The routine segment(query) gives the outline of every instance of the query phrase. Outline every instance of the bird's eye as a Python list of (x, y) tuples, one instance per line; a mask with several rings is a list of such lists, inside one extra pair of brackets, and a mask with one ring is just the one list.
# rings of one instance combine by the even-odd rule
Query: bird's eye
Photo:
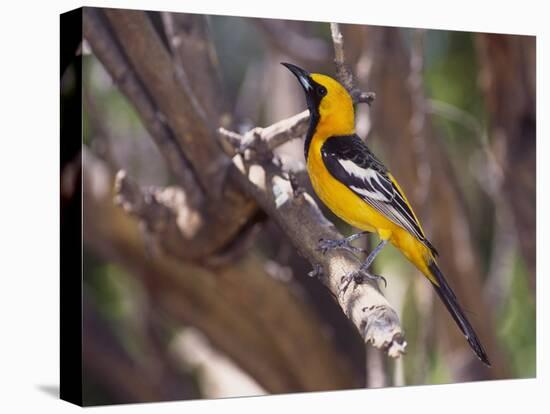
[(327, 91), (325, 87), (321, 85), (317, 86), (317, 94), (321, 97), (326, 95)]

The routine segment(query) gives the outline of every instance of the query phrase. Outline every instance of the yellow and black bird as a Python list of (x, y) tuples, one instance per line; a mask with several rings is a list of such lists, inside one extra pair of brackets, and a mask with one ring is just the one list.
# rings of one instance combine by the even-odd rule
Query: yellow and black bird
[(354, 250), (350, 242), (368, 232), (377, 233), (381, 241), (369, 255), (356, 274), (348, 276), (348, 281), (357, 280), (359, 274), (371, 278), (379, 278), (368, 271), (375, 257), (389, 241), (427, 277), (480, 360), (490, 367), (490, 362), (473, 328), (461, 308), (453, 291), (445, 279), (436, 262), (437, 251), (427, 238), (411, 206), (394, 177), (355, 133), (355, 121), (353, 102), (349, 93), (339, 82), (326, 75), (310, 73), (292, 64), (281, 63), (295, 75), (304, 90), (310, 115), (310, 123), (305, 142), (305, 155), (308, 173), (315, 191), (319, 197), (336, 215), (362, 232), (341, 240), (326, 240), (322, 242), (322, 249), (340, 248)]

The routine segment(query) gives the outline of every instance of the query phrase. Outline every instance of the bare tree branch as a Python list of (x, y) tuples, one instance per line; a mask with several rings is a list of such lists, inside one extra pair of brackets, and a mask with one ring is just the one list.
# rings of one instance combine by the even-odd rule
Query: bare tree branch
[(344, 48), (344, 40), (338, 23), (331, 23), (330, 25), (332, 38), (334, 47), (335, 57), (334, 61), (336, 66), (337, 77), (350, 93), (355, 104), (356, 103), (366, 103), (370, 106), (376, 97), (375, 92), (363, 92), (354, 87), (353, 75), (345, 63)]
[[(341, 282), (343, 277), (359, 268), (360, 263), (349, 254), (329, 252), (325, 255), (318, 250), (319, 239), (336, 239), (341, 237), (330, 222), (325, 219), (312, 198), (306, 193), (295, 194), (290, 181), (284, 179), (278, 167), (270, 161), (259, 164), (250, 164), (245, 170), (242, 157), (237, 155), (234, 159), (235, 164), (241, 166), (241, 172), (235, 172), (235, 179), (239, 180), (244, 191), (255, 199), (258, 203), (280, 226), (303, 256), (322, 269), (321, 281), (328, 287), (345, 313), (355, 325), (366, 342), (386, 351), (388, 355), (395, 358), (403, 354), (406, 344), (397, 314), (380, 292), (377, 286), (364, 283), (341, 294)], [(220, 135), (226, 135), (225, 130), (220, 130)], [(233, 139), (236, 133), (231, 133)]]
[(212, 42), (208, 25), (208, 17), (204, 15), (180, 13), (174, 13), (162, 12), (162, 19), (172, 52), (176, 75), (182, 84), (183, 88), (187, 89), (187, 95), (193, 99), (193, 103), (199, 112), (203, 113), (208, 123), (225, 126), (229, 126), (231, 121), (231, 115), (225, 98), (219, 70), (219, 64), (216, 51)]
[[(176, 177), (186, 196), (186, 208), (193, 208), (201, 219), (201, 225), (192, 239), (185, 240), (178, 236), (172, 239), (179, 243), (162, 243), (171, 246), (171, 251), (178, 252), (178, 257), (196, 260), (221, 253), (239, 236), (240, 232), (257, 210), (255, 204), (230, 183), (225, 181), (226, 169), (232, 167), (216, 140), (210, 127), (204, 125), (204, 120), (191, 103), (186, 91), (182, 90), (182, 84), (175, 79), (175, 69), (170, 56), (145, 13), (137, 11), (108, 10), (111, 25), (101, 10), (86, 7), (84, 15), (84, 35), (95, 53), (122, 91), (134, 105)], [(175, 229), (168, 234), (177, 235), (181, 232)]]
[(323, 331), (320, 321), (303, 300), (295, 296), (287, 283), (272, 277), (263, 265), (263, 259), (253, 252), (230, 266), (214, 269), (178, 260), (169, 254), (146, 255), (144, 242), (136, 221), (112, 203), (113, 177), (104, 163), (85, 150), (83, 157), (83, 173), (84, 233), (86, 246), (99, 255), (120, 264), (133, 275), (140, 278), (147, 287), (156, 310), (162, 314), (165, 321), (173, 321), (177, 326), (186, 325), (196, 326), (209, 337), (213, 344), (249, 373), (268, 391), (274, 393), (354, 388), (360, 385), (354, 381), (350, 368), (341, 358)]
[(170, 129), (166, 125), (162, 116), (149, 95), (146, 89), (133, 69), (129, 64), (127, 59), (110, 32), (105, 18), (99, 9), (85, 7), (83, 25), (84, 37), (88, 40), (95, 54), (105, 67), (120, 90), (125, 94), (135, 107), (148, 131), (166, 160), (171, 171), (176, 178), (179, 184), (189, 192), (189, 204), (196, 208), (200, 206), (203, 200), (203, 191), (196, 181), (189, 163), (180, 150)]
[(265, 154), (272, 157), (272, 151), (279, 146), (293, 139), (302, 138), (307, 132), (309, 117), (309, 111), (306, 110), (296, 115), (273, 124), (265, 128), (258, 127), (250, 130), (242, 136), (224, 128), (220, 128), (221, 135), (238, 153), (242, 153), (246, 150), (253, 150), (257, 153)]
[(334, 22), (330, 24), (331, 33), (334, 49), (334, 53), (335, 57), (334, 60), (336, 67), (337, 72), (337, 76), (341, 81), (344, 86), (350, 91), (353, 87), (353, 76), (351, 72), (347, 67), (345, 63), (344, 52), (344, 45), (343, 36), (340, 31), (339, 24)]
[(199, 182), (205, 192), (214, 195), (216, 184), (221, 181), (220, 172), (224, 171), (226, 164), (219, 147), (213, 137), (214, 128), (205, 120), (204, 116), (194, 104), (197, 100), (191, 97), (191, 90), (184, 90), (181, 83), (177, 79), (172, 59), (147, 16), (145, 12), (131, 10), (105, 9), (105, 13), (109, 20), (126, 54), (157, 104), (159, 109), (166, 118), (167, 124), (174, 130), (176, 139), (181, 149), (191, 164)]
[[(220, 137), (233, 145), (234, 151), (228, 151), (228, 155), (241, 154), (244, 149), (256, 149), (257, 156), (249, 159), (236, 155), (233, 159), (234, 163), (240, 167), (240, 173), (235, 173), (235, 179), (241, 183), (242, 187), (280, 226), (303, 256), (322, 271), (322, 281), (337, 299), (344, 312), (356, 326), (366, 343), (372, 343), (374, 347), (385, 350), (389, 356), (396, 358), (403, 354), (406, 346), (398, 315), (385, 299), (376, 285), (368, 283), (361, 284), (351, 291), (341, 292), (341, 284), (342, 278), (358, 269), (360, 264), (347, 254), (330, 252), (325, 255), (318, 250), (319, 239), (333, 239), (341, 237), (324, 217), (311, 197), (306, 192), (297, 194), (291, 182), (283, 177), (284, 173), (273, 163), (272, 149), (299, 133), (303, 135), (307, 116), (304, 112), (265, 128), (254, 128), (243, 136), (222, 128), (218, 130)], [(353, 87), (353, 79), (343, 60), (343, 39), (337, 24), (332, 23), (331, 27), (334, 41), (338, 79), (350, 90), (359, 91)]]

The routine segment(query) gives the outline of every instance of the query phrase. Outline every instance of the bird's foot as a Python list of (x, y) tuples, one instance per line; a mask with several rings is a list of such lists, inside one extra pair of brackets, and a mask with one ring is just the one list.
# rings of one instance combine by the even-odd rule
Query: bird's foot
[(367, 250), (353, 246), (348, 238), (333, 240), (321, 238), (318, 244), (318, 248), (324, 255), (330, 250), (338, 249), (345, 250), (351, 253), (366, 253)]
[(358, 270), (350, 273), (342, 277), (339, 291), (339, 295), (344, 295), (347, 290), (349, 286), (353, 281), (355, 285), (362, 284), (365, 280), (369, 280), (373, 282), (378, 283), (380, 280), (384, 282), (384, 287), (387, 287), (387, 280), (383, 276), (370, 273), (368, 270), (359, 268)]

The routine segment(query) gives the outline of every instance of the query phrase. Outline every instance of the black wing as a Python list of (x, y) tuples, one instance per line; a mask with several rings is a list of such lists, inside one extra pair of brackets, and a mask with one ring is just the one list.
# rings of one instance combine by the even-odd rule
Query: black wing
[(348, 135), (331, 137), (323, 145), (321, 150), (324, 163), (331, 175), (349, 188), (371, 206), (396, 224), (408, 231), (424, 244), (437, 256), (437, 251), (425, 236), (415, 216), (403, 195), (394, 183), (388, 172), (387, 168), (380, 162), (357, 135)]

